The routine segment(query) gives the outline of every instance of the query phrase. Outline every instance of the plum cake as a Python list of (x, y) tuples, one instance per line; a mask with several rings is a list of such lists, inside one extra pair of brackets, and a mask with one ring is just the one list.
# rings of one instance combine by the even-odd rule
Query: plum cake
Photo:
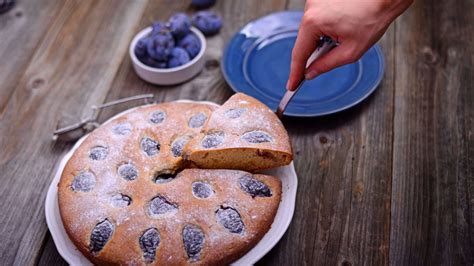
[[(228, 264), (239, 258), (258, 243), (271, 226), (281, 200), (281, 181), (276, 177), (253, 173), (257, 169), (262, 169), (288, 164), (291, 159), (291, 149), (286, 132), (279, 121), (254, 99), (238, 93), (222, 106), (207, 103), (177, 102), (149, 105), (133, 109), (116, 117), (89, 134), (74, 152), (64, 168), (58, 187), (58, 198), (61, 217), (68, 236), (81, 252), (94, 264), (107, 265), (125, 264), (130, 265), (215, 265)], [(224, 115), (229, 123), (221, 123)], [(242, 160), (233, 164), (228, 160)]]

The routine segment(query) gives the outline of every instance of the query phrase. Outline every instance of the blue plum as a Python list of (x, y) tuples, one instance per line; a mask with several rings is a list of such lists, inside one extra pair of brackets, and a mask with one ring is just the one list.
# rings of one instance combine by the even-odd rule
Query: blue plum
[(160, 61), (167, 61), (172, 49), (175, 45), (173, 37), (170, 33), (165, 31), (162, 31), (151, 37), (151, 41), (147, 42), (147, 53), (149, 57), (155, 60)]
[(199, 52), (201, 48), (201, 43), (199, 39), (195, 34), (191, 33), (184, 37), (178, 42), (178, 46), (185, 49), (188, 53), (191, 59), (193, 59)]
[(166, 24), (167, 23), (157, 21), (152, 24), (152, 32), (149, 34), (152, 36), (158, 34), (160, 32), (164, 31), (168, 31)]
[(169, 22), (169, 29), (171, 33), (174, 37), (178, 39), (184, 36), (190, 32), (191, 22), (190, 18), (185, 14), (183, 13), (177, 13), (170, 17)]
[(140, 60), (146, 57), (147, 55), (147, 46), (150, 39), (149, 37), (144, 37), (137, 42), (134, 49), (134, 52), (138, 59), (140, 59)]
[(201, 31), (204, 35), (209, 36), (216, 34), (219, 32), (222, 26), (222, 18), (218, 15), (215, 13), (211, 11), (201, 11), (199, 12), (198, 12), (192, 16), (192, 21), (193, 25)]
[(183, 65), (190, 61), (190, 57), (187, 51), (184, 49), (180, 47), (176, 47), (172, 49), (169, 61), (168, 62), (168, 67), (171, 68)]
[(192, 6), (199, 9), (206, 8), (213, 6), (216, 2), (216, 0), (192, 0), (191, 3)]

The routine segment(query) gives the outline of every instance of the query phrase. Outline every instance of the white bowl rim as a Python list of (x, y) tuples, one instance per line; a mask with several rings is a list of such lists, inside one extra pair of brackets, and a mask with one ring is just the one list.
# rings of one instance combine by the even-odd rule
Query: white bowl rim
[(133, 39), (129, 47), (129, 53), (132, 60), (134, 64), (148, 71), (156, 73), (167, 73), (176, 72), (186, 68), (192, 65), (198, 61), (204, 54), (207, 46), (205, 37), (200, 31), (200, 30), (194, 27), (191, 27), (190, 30), (197, 36), (201, 43), (201, 48), (198, 54), (190, 61), (183, 65), (177, 67), (171, 68), (157, 68), (146, 65), (139, 60), (136, 56), (134, 52), (134, 48), (136, 44), (139, 40), (147, 35), (152, 32), (152, 26), (145, 28), (136, 34)]

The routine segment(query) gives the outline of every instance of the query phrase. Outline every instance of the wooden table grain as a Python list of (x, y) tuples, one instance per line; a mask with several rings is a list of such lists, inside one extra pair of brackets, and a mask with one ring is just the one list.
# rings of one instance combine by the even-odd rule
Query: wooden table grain
[[(284, 123), (290, 134), (295, 153), (295, 165), (299, 179), (296, 211), (289, 229), (279, 243), (258, 264), (265, 265), (474, 265), (474, 68), (474, 0), (417, 0), (412, 7), (391, 26), (380, 42), (386, 58), (386, 71), (379, 89), (365, 101), (354, 108), (334, 115), (311, 119), (284, 118)], [(209, 38), (205, 69), (192, 81), (178, 86), (158, 87), (144, 82), (136, 77), (126, 50), (134, 34), (155, 20), (164, 20), (177, 11), (191, 12), (189, 1), (47, 0), (18, 0), (15, 8), (0, 17), (0, 249), (1, 265), (60, 265), (65, 263), (58, 253), (47, 228), (44, 215), (44, 200), (58, 162), (73, 145), (51, 141), (51, 134), (59, 121), (70, 121), (89, 115), (91, 105), (142, 93), (153, 93), (158, 102), (180, 99), (209, 100), (222, 103), (232, 94), (221, 73), (219, 65), (224, 46), (232, 35), (247, 22), (271, 12), (289, 9), (301, 9), (305, 2), (301, 0), (221, 1), (213, 8), (225, 18), (224, 27), (219, 35)], [(100, 113), (99, 118), (102, 122), (115, 113), (133, 105), (123, 105)]]

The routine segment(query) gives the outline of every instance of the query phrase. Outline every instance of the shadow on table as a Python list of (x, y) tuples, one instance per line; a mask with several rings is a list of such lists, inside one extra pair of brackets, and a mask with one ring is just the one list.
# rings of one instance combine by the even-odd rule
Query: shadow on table
[(343, 111), (332, 114), (327, 115), (318, 117), (284, 117), (282, 120), (285, 126), (290, 133), (290, 135), (294, 131), (301, 132), (301, 130), (305, 131), (310, 134), (314, 134), (322, 130), (333, 130), (341, 127), (348, 124), (352, 124), (353, 121), (359, 118), (362, 113), (374, 103), (374, 99), (377, 92), (376, 90), (375, 92), (362, 102), (350, 108)]

